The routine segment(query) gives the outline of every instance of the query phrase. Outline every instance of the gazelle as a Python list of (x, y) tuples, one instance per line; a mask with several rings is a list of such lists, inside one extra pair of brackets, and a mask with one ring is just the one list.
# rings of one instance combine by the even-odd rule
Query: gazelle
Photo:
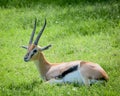
[(35, 21), (33, 31), (31, 35), (30, 41), (28, 46), (21, 46), (26, 49), (27, 49), (27, 53), (24, 58), (25, 63), (26, 62), (30, 61), (34, 61), (36, 64), (39, 72), (43, 80), (52, 83), (77, 83), (83, 85), (88, 85), (92, 84), (96, 82), (102, 81), (106, 81), (108, 80), (108, 76), (102, 67), (100, 67), (100, 65), (90, 62), (82, 61), (80, 60), (68, 62), (62, 63), (54, 63), (54, 64), (47, 61), (44, 56), (42, 52), (43, 51), (48, 49), (52, 46), (50, 45), (43, 47), (38, 46), (38, 42), (45, 28), (46, 24), (46, 20), (45, 18), (45, 22), (34, 43), (32, 43), (36, 28), (36, 18)]

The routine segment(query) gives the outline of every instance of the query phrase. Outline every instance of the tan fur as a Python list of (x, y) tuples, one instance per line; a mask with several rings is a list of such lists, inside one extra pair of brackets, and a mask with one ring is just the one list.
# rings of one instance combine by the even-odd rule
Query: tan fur
[(28, 46), (28, 51), (29, 51), (33, 50), (36, 46), (37, 45), (32, 44)]
[(43, 52), (38, 52), (37, 55), (34, 56), (30, 59), (32, 60), (39, 63), (38, 65), (39, 69), (38, 67), (40, 73), (43, 78), (47, 77), (45, 76), (47, 72), (51, 66), (47, 61), (42, 53)]
[(80, 61), (73, 61), (64, 63), (57, 64), (53, 64), (55, 65), (51, 64), (51, 67), (48, 71), (46, 75), (46, 76), (48, 80), (54, 78), (56, 76), (57, 76), (65, 71), (71, 67), (75, 65), (81, 64), (80, 63)]
[(108, 81), (108, 76), (105, 71), (104, 71), (102, 67), (100, 67), (100, 65), (90, 62), (84, 62), (84, 61), (80, 63), (81, 65), (80, 69), (81, 71), (81, 72), (85, 78), (90, 79), (95, 79), (97, 80), (102, 79), (106, 79), (104, 80)]

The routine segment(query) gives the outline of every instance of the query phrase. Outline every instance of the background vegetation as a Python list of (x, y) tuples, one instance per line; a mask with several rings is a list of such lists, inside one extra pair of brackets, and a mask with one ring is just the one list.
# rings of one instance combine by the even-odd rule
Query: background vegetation
[[(0, 0), (0, 96), (23, 96), (21, 95), (30, 96), (89, 96), (119, 96), (120, 78), (120, 70), (119, 72), (120, 64), (120, 4), (119, 0)], [(81, 59), (82, 60), (90, 61), (98, 63), (105, 69), (108, 74), (110, 79), (108, 83), (104, 86), (105, 85), (94, 85), (89, 88), (87, 88), (84, 86), (81, 87), (76, 85), (67, 85), (69, 84), (59, 86), (57, 85), (53, 85), (45, 84), (39, 77), (36, 67), (32, 62), (26, 63), (22, 60), (26, 52), (27, 51), (19, 47), (22, 45), (27, 45), (29, 40), (35, 18), (38, 18), (36, 36), (44, 22), (45, 17), (47, 20), (47, 26), (41, 39), (39, 43), (40, 46), (44, 46), (52, 43), (53, 47), (49, 50), (44, 52), (44, 53), (49, 62), (64, 62)]]

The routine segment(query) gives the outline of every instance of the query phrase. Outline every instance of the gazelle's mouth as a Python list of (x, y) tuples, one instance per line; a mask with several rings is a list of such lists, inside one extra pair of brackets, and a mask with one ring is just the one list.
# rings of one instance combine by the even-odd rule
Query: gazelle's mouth
[(29, 61), (29, 59), (25, 57), (24, 56), (24, 61), (27, 62)]
[(25, 62), (28, 62), (30, 60), (24, 59)]

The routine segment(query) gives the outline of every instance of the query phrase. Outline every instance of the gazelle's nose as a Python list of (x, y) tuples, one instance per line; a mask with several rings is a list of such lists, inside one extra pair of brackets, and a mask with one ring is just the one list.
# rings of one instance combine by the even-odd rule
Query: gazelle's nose
[(26, 57), (24, 57), (24, 61), (27, 62), (28, 60), (28, 58)]
[(28, 59), (28, 54), (26, 54), (24, 58), (24, 61), (26, 62), (30, 61)]

